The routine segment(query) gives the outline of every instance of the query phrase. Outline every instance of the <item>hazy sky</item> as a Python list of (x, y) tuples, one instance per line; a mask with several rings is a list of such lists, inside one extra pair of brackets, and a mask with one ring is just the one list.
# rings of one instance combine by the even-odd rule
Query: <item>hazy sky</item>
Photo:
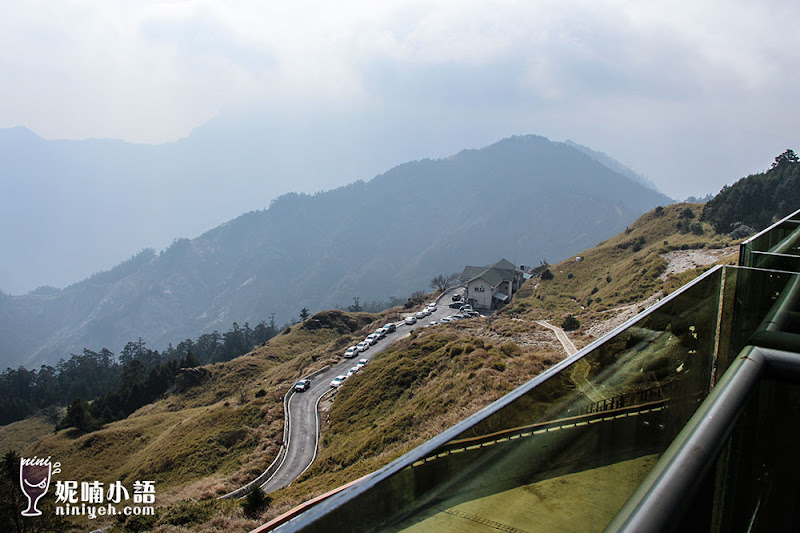
[[(708, 193), (747, 174), (768, 168), (774, 156), (788, 148), (800, 149), (799, 113), (795, 98), (800, 86), (800, 33), (796, 29), (800, 6), (797, 1), (563, 1), (515, 0), (503, 1), (260, 1), (29, 0), (0, 2), (0, 127), (25, 126), (47, 139), (116, 138), (155, 144), (183, 137), (215, 116), (254, 111), (290, 118), (295, 114), (335, 109), (338, 115), (371, 113), (421, 116), (471, 132), (474, 144), (485, 145), (513, 134), (536, 133), (554, 140), (570, 139), (613, 156), (656, 183), (666, 193), (677, 198)], [(447, 128), (438, 124), (441, 145), (431, 145), (430, 156), (440, 156), (450, 148)]]

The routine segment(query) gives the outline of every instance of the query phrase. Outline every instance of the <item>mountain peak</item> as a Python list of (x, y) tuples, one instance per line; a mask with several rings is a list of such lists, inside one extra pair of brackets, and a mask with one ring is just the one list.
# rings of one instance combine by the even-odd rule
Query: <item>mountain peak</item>
[(316, 194), (290, 193), (277, 198), (268, 209), (249, 212), (192, 240), (179, 240), (158, 258), (150, 249), (121, 266), (53, 294), (32, 294), (0, 300), (0, 353), (10, 358), (2, 364), (51, 362), (83, 348), (119, 350), (129, 340), (143, 337), (155, 349), (228, 326), (232, 321), (256, 323), (274, 314), (278, 322), (289, 320), (303, 307), (313, 310), (340, 308), (357, 297), (364, 303), (378, 303), (422, 289), (438, 274), (460, 271), (466, 264), (489, 264), (504, 256), (524, 265), (565, 258), (621, 231), (643, 212), (667, 201), (666, 197), (635, 183), (573, 149), (539, 136), (527, 135), (505, 139), (482, 149), (459, 152), (458, 158), (421, 160), (395, 167), (371, 180)]

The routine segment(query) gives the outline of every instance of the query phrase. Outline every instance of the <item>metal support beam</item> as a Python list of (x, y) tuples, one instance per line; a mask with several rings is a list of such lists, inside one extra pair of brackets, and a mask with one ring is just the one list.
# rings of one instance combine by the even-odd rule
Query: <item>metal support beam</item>
[(721, 379), (663, 455), (654, 468), (606, 528), (606, 532), (634, 532), (651, 533), (669, 530), (691, 500), (705, 474), (712, 465), (730, 434), (749, 394), (764, 377), (800, 383), (800, 354), (765, 348), (751, 346), (744, 349), (730, 366)]

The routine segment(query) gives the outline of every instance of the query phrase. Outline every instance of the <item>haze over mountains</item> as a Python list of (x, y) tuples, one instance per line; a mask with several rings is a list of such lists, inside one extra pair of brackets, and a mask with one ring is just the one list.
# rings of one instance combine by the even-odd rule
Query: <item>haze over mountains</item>
[(297, 114), (290, 119), (257, 112), (254, 116), (223, 115), (199, 127), (182, 140), (156, 145), (130, 143), (118, 140), (44, 140), (25, 128), (0, 129), (0, 226), (12, 230), (0, 232), (0, 291), (19, 295), (43, 285), (63, 287), (118, 264), (143, 248), (165, 249), (175, 238), (196, 236), (247, 211), (265, 208), (278, 195), (291, 192), (315, 192), (370, 178), (400, 163), (425, 157), (443, 157), (465, 147), (486, 145), (502, 135), (463, 127), (463, 133), (443, 132), (430, 124), (422, 131), (409, 120), (388, 120), (391, 116), (333, 112)]
[(78, 352), (84, 348), (120, 350), (127, 341), (143, 337), (153, 349), (213, 330), (225, 330), (233, 321), (256, 323), (275, 313), (279, 323), (296, 316), (303, 306), (313, 311), (351, 303), (355, 295), (363, 302), (395, 296), (404, 297), (414, 290), (425, 289), (433, 275), (461, 270), (465, 264), (487, 264), (501, 257), (525, 264), (560, 260), (620, 231), (638, 215), (655, 206), (670, 203), (669, 198), (609, 169), (575, 148), (535, 136), (512, 137), (480, 150), (466, 150), (446, 159), (410, 162), (396, 167), (366, 183), (360, 182), (315, 195), (287, 194), (274, 201), (267, 210), (250, 212), (192, 239), (180, 239), (159, 255), (148, 250), (114, 269), (63, 289), (18, 296), (0, 295), (0, 355), (3, 364), (33, 366)]

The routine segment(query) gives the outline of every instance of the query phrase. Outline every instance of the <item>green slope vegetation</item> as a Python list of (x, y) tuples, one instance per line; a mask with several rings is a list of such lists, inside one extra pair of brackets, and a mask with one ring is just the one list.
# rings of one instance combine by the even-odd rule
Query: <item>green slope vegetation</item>
[[(107, 484), (118, 480), (128, 485), (137, 480), (155, 480), (158, 493), (158, 503), (164, 507), (160, 514), (168, 518), (181, 501), (210, 500), (250, 481), (264, 470), (276, 456), (283, 440), (283, 397), (295, 380), (338, 358), (342, 346), (351, 344), (398, 314), (396, 310), (377, 315), (331, 311), (319, 313), (304, 323), (288, 329), (248, 355), (188, 372), (193, 376), (178, 381), (183, 384), (162, 399), (138, 410), (125, 419), (108, 424), (96, 431), (82, 433), (73, 428), (53, 432), (53, 425), (40, 418), (32, 418), (0, 428), (0, 440), (3, 450), (14, 450), (25, 456), (53, 457), (62, 463), (62, 473), (53, 480), (97, 480)], [(196, 509), (186, 511), (195, 519), (209, 518), (220, 513), (243, 520), (241, 529), (253, 528), (254, 522), (242, 519), (239, 505), (226, 502), (211, 503), (201, 512)]]
[(352, 377), (340, 390), (330, 410), (317, 461), (288, 493), (299, 495), (308, 490), (323, 491), (340, 485), (377, 469), (527, 381), (564, 356), (560, 351), (547, 346), (521, 346), (507, 339), (510, 335), (501, 328), (490, 333), (486, 328), (490, 319), (474, 319), (447, 325), (422, 329), (380, 354), (360, 373)]
[(581, 322), (601, 319), (601, 314), (618, 307), (639, 302), (661, 291), (668, 293), (708, 268), (691, 269), (686, 273), (663, 280), (669, 262), (662, 256), (670, 252), (723, 249), (739, 242), (726, 235), (717, 233), (710, 224), (698, 221), (703, 205), (682, 203), (652, 210), (641, 217), (623, 232), (576, 256), (548, 268), (553, 277), (547, 275), (529, 280), (516, 295), (513, 303), (499, 314), (532, 320), (545, 319), (561, 320), (570, 315), (582, 317)]
[[(256, 519), (246, 518), (237, 502), (218, 502), (214, 498), (256, 477), (275, 457), (283, 440), (283, 396), (295, 380), (340, 358), (342, 350), (389, 320), (400, 319), (401, 307), (378, 314), (325, 311), (287, 330), (253, 352), (225, 363), (204, 366), (168, 396), (96, 431), (81, 435), (70, 429), (46, 434), (19, 452), (57, 457), (64, 466), (61, 479), (95, 479), (105, 482), (155, 479), (161, 508), (155, 523), (156, 531), (179, 531), (178, 525), (196, 530), (244, 531), (311, 498), (375, 470), (542, 372), (566, 355), (551, 332), (535, 323), (544, 318), (558, 324), (564, 316), (575, 315), (583, 327), (571, 335), (578, 345), (589, 343), (586, 327), (614, 315), (609, 310), (639, 302), (661, 291), (667, 292), (708, 267), (691, 270), (664, 280), (668, 261), (661, 255), (672, 252), (721, 249), (735, 243), (729, 236), (717, 234), (710, 224), (699, 222), (700, 204), (680, 204), (649, 211), (622, 233), (580, 254), (582, 261), (571, 259), (548, 267), (551, 275), (527, 280), (510, 306), (492, 317), (477, 318), (419, 330), (373, 358), (372, 362), (343, 385), (324, 413), (323, 436), (318, 458), (309, 470), (290, 486), (271, 494), (272, 502)], [(10, 429), (0, 435), (4, 444), (25, 442)]]
[(709, 222), (720, 232), (730, 232), (738, 236), (743, 236), (754, 229), (760, 230), (796, 210), (800, 204), (800, 160), (793, 150), (788, 150), (776, 158), (770, 169), (765, 172), (751, 175), (741, 179), (732, 185), (724, 187), (717, 196), (704, 205), (702, 219)]

